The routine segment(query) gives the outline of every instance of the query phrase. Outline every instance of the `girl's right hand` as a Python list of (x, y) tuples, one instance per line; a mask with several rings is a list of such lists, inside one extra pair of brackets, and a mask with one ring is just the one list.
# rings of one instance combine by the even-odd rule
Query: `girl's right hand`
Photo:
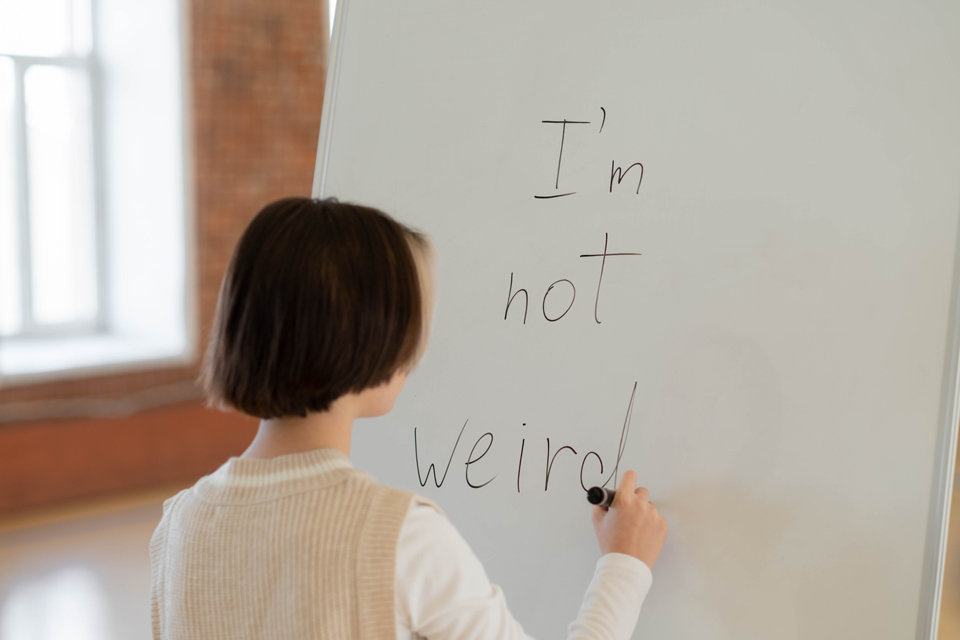
[(652, 568), (660, 553), (668, 530), (668, 524), (649, 500), (649, 491), (645, 488), (636, 488), (637, 476), (634, 471), (630, 470), (625, 472), (610, 509), (598, 506), (593, 506), (592, 521), (602, 554), (613, 552), (627, 554), (637, 558)]

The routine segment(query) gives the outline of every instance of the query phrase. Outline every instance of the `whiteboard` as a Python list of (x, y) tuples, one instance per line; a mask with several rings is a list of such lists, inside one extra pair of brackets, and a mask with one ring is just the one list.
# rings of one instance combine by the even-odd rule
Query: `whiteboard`
[(715, 3), (693, 0), (476, 2), (349, 0), (338, 10), (313, 195), (374, 205), (431, 234), (438, 249), (439, 290), (430, 349), (390, 415), (355, 427), (352, 458), (380, 481), (435, 498), (470, 544), (530, 635), (563, 638), (599, 557), (581, 484), (589, 488), (634, 468), (672, 526), (634, 637), (679, 639), (934, 638), (957, 421), (957, 247), (960, 207), (960, 4), (943, 2), (809, 1)]

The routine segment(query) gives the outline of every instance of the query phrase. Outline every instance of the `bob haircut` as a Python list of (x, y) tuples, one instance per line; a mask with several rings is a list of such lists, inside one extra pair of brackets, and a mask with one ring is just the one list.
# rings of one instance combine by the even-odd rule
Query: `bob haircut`
[(338, 397), (388, 382), (398, 371), (408, 371), (416, 365), (425, 346), (432, 303), (431, 248), (426, 236), (399, 223), (379, 210), (329, 199), (285, 198), (265, 206), (254, 218), (238, 242), (221, 285), (216, 314), (200, 378), (212, 404), (230, 407), (259, 418), (274, 418), (326, 411)]

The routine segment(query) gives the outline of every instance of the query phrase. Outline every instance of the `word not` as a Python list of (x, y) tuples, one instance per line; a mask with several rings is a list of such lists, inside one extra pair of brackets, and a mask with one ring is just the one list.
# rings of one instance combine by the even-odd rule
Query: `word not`
[[(643, 180), (644, 168), (643, 164), (635, 161), (624, 169), (616, 164), (616, 160), (614, 158), (611, 162), (611, 168), (608, 192), (613, 193), (614, 179), (619, 186), (628, 173), (634, 168), (639, 167), (637, 186), (635, 193), (639, 195), (639, 190)], [(559, 190), (559, 181), (561, 170), (564, 144), (567, 125), (590, 125), (592, 121), (577, 121), (564, 119), (560, 120), (542, 120), (543, 124), (561, 124), (561, 143), (559, 152), (555, 184), (555, 190)], [(575, 191), (546, 195), (535, 195), (534, 199), (552, 199), (575, 195)], [(603, 118), (598, 133), (602, 133), (607, 114), (605, 108), (601, 107)]]
[[(498, 473), (486, 479), (471, 477), (471, 466), (480, 462), (490, 451), (494, 443), (494, 434), (488, 431), (484, 433), (474, 442), (464, 464), (464, 476), (467, 486), (473, 489), (478, 489), (488, 486), (497, 478)], [(455, 442), (442, 477), (438, 477), (434, 463), (429, 464), (425, 474), (421, 474), (416, 427), (414, 431), (415, 460), (419, 486), (424, 487), (429, 480), (432, 472), (434, 484), (439, 490), (445, 482), (460, 441), (469, 422), (468, 418), (464, 423)], [(634, 383), (621, 432), (615, 463), (611, 473), (600, 487), (605, 487), (612, 481), (616, 490), (619, 466), (625, 450), (629, 433), (637, 383)], [(544, 492), (549, 489), (550, 476), (559, 453), (569, 450), (573, 455), (578, 455), (573, 446), (565, 445), (552, 451), (550, 438), (546, 438), (546, 448), (544, 482)], [(580, 468), (579, 481), (583, 490), (587, 492), (587, 486), (584, 482), (584, 473), (587, 462), (593, 455), (600, 467), (600, 474), (604, 474), (604, 465), (601, 456), (595, 451), (588, 451), (583, 457)], [(526, 438), (522, 438), (516, 477), (516, 492), (521, 493), (521, 472), (523, 467)], [(482, 443), (486, 445), (478, 455), (477, 449)]]
[[(542, 312), (545, 319), (549, 322), (556, 322), (563, 318), (572, 307), (576, 297), (576, 288), (573, 282), (566, 278), (562, 278), (551, 283), (544, 294), (542, 302)], [(607, 258), (614, 256), (639, 256), (643, 254), (625, 252), (611, 253), (607, 251), (609, 234), (605, 232), (605, 242), (603, 252), (595, 254), (580, 254), (580, 258), (602, 258), (596, 293), (594, 313), (595, 323), (601, 324), (598, 315), (598, 307), (603, 275)], [(551, 317), (547, 312), (547, 299), (556, 286), (565, 282), (569, 287), (571, 297), (569, 303), (564, 311), (555, 317)], [(523, 324), (526, 324), (529, 304), (529, 295), (526, 289), (519, 287), (515, 293), (513, 289), (513, 272), (511, 272), (506, 306), (503, 319), (506, 320), (514, 300), (522, 292), (524, 296), (524, 305)]]

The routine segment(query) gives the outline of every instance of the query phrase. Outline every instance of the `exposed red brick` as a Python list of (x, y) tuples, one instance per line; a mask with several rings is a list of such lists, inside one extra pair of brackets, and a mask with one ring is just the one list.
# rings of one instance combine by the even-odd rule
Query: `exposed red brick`
[(5, 426), (0, 430), (0, 450), (4, 462), (0, 466), (0, 512), (59, 501), (202, 476), (214, 470), (230, 456), (239, 455), (251, 441), (258, 425), (257, 420), (234, 413), (226, 413), (207, 409), (196, 402), (146, 411), (125, 418), (52, 421), (41, 421)]

